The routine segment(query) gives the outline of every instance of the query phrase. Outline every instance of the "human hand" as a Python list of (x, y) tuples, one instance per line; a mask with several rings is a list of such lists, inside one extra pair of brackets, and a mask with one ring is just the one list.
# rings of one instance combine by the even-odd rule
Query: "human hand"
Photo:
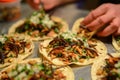
[(39, 10), (40, 6), (39, 8), (41, 2), (42, 4), (43, 2), (43, 6), (45, 10), (49, 10), (57, 6), (68, 3), (72, 2), (76, 2), (78, 0), (26, 0), (31, 7), (37, 10)]
[(45, 10), (48, 10), (53, 9), (53, 8), (62, 4), (62, 0), (41, 0), (41, 1), (44, 5), (43, 6)]
[(33, 8), (37, 10), (39, 10), (40, 6), (39, 8), (40, 4), (41, 3), (45, 4), (43, 6), (45, 10), (49, 10), (55, 7), (64, 3), (63, 0), (26, 0), (29, 5)]
[(108, 4), (104, 4), (94, 10), (87, 15), (89, 16), (85, 17), (85, 19), (80, 23), (86, 26), (90, 31), (94, 31), (94, 30), (98, 29), (107, 24), (110, 24), (104, 28), (102, 31), (101, 31), (96, 34), (99, 36), (105, 37), (111, 35), (111, 34), (116, 35), (120, 35), (120, 4), (114, 4), (106, 3)]
[(29, 5), (34, 9), (39, 10), (40, 2), (40, 0), (26, 0)]

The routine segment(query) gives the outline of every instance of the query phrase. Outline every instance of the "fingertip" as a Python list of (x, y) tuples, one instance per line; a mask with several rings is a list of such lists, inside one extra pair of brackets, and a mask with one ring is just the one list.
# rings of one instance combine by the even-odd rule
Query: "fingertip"
[(85, 26), (86, 25), (88, 24), (88, 21), (85, 19), (80, 23)]
[(40, 2), (40, 0), (33, 0), (33, 1), (35, 4), (39, 4)]
[(83, 25), (84, 25), (84, 20), (79, 23)]
[(92, 23), (89, 24), (85, 26), (91, 31), (93, 31), (97, 29), (97, 27)]
[(87, 25), (91, 23), (94, 19), (92, 16), (92, 13), (91, 12), (84, 18), (83, 23), (85, 25)]

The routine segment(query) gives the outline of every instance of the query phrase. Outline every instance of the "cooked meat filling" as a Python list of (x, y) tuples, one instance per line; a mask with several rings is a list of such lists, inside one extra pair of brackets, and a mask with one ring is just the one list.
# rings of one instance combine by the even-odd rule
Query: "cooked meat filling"
[(16, 40), (12, 37), (3, 36), (3, 38), (0, 38), (4, 40), (3, 43), (1, 40), (0, 43), (0, 64), (4, 64), (4, 60), (7, 58), (17, 57), (16, 58), (19, 56), (17, 55), (25, 52), (25, 48), (26, 48), (31, 45), (30, 44), (29, 42), (27, 43), (26, 41), (22, 40)]
[(23, 24), (18, 27), (17, 27), (15, 32), (20, 33), (26, 33), (31, 36), (34, 37), (38, 37), (38, 36), (42, 37), (46, 35), (49, 35), (50, 33), (54, 33), (58, 34), (61, 28), (62, 28), (62, 24), (58, 22), (56, 22), (50, 19), (52, 18), (48, 15), (42, 10), (38, 12), (34, 12), (24, 23), (25, 24)]
[(50, 42), (48, 46), (50, 49), (50, 51), (48, 55), (51, 56), (52, 59), (58, 58), (63, 61), (67, 63), (79, 61), (83, 61), (81, 60), (88, 58), (86, 59), (93, 58), (94, 58), (98, 56), (97, 50), (95, 49), (95, 45), (93, 46), (92, 44), (88, 44), (87, 40), (85, 38), (83, 39), (72, 37), (71, 38), (69, 33), (69, 36), (65, 37), (63, 37), (67, 34), (63, 35), (61, 35), (55, 38)]

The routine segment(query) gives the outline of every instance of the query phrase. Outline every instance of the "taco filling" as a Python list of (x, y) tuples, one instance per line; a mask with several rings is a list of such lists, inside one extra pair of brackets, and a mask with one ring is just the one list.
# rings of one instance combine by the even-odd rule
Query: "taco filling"
[(52, 20), (50, 16), (44, 12), (45, 11), (41, 9), (39, 12), (35, 12), (28, 18), (25, 20), (27, 21), (23, 22), (25, 23), (16, 28), (15, 32), (18, 33), (26, 33), (31, 36), (34, 37), (38, 37), (39, 36), (40, 37), (47, 36), (51, 37), (53, 33), (54, 34), (58, 34), (59, 33), (61, 28), (62, 28), (62, 24), (60, 22), (56, 22)]
[(2, 74), (1, 79), (4, 80), (66, 80), (66, 76), (61, 72), (63, 71), (59, 69), (61, 68), (56, 68), (52, 65), (47, 63), (43, 63), (31, 61), (26, 64), (18, 64), (13, 68), (9, 71), (11, 72), (3, 71)]
[(90, 34), (89, 35), (90, 31), (89, 30), (84, 28), (83, 28), (80, 24), (79, 29), (77, 33), (78, 35), (82, 37), (89, 38)]
[(96, 45), (91, 44), (95, 41), (94, 40), (92, 41), (87, 41), (87, 39), (85, 38), (79, 38), (76, 36), (77, 35), (70, 32), (65, 32), (56, 37), (50, 42), (49, 41), (49, 45), (45, 48), (49, 50), (46, 51), (50, 52), (48, 54), (49, 57), (50, 55), (51, 59), (53, 59), (57, 58), (65, 63), (78, 62), (84, 62), (85, 59), (95, 58), (99, 56), (97, 51), (95, 47)]
[(105, 59), (105, 66), (102, 67), (98, 69), (96, 75), (101, 76), (100, 79), (101, 80), (120, 80), (120, 57), (111, 57), (113, 56), (109, 57), (111, 58)]
[(2, 35), (4, 36), (0, 36), (0, 64), (4, 64), (6, 62), (12, 62), (12, 58), (17, 58), (19, 54), (24, 54), (25, 52), (25, 48), (28, 48), (29, 49), (31, 45), (31, 43), (29, 42), (27, 42), (23, 39), (18, 39), (17, 37), (15, 38), (12, 36), (8, 36)]

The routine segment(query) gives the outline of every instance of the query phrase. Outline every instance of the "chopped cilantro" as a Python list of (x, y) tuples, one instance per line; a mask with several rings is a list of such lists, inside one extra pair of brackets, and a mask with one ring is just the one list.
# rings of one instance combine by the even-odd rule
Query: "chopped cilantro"
[(85, 54), (86, 54), (86, 50), (84, 49), (82, 49), (82, 53)]
[(120, 61), (118, 61), (116, 65), (115, 63), (115, 66), (116, 68), (120, 68)]
[(71, 60), (74, 62), (78, 62), (78, 59), (75, 58)]
[(5, 40), (8, 40), (8, 37), (6, 36), (4, 36)]
[(77, 50), (75, 49), (72, 51), (76, 54), (79, 54)]
[(83, 42), (87, 42), (87, 38), (84, 37), (82, 38)]
[(120, 40), (120, 36), (117, 36), (116, 39), (118, 42)]
[(9, 57), (14, 57), (11, 53)]
[(90, 58), (90, 56), (86, 56), (86, 59), (89, 60)]
[(62, 53), (58, 53), (57, 56), (58, 57), (62, 57)]
[(43, 8), (41, 8), (39, 12), (43, 14), (45, 14), (45, 12)]
[(43, 64), (42, 64), (38, 66), (39, 71), (40, 70), (44, 70), (45, 69)]
[(27, 34), (30, 35), (31, 35), (31, 32), (28, 31)]
[(34, 71), (32, 69), (27, 71), (28, 73), (28, 75), (30, 75), (34, 74)]
[(55, 33), (57, 33), (58, 35), (59, 31), (58, 28), (56, 28), (54, 29)]
[(49, 71), (45, 71), (47, 72), (45, 73), (49, 75), (53, 73), (52, 72), (51, 70), (47, 70)]
[(29, 29), (29, 25), (26, 24), (25, 26), (25, 30)]
[(42, 78), (38, 79), (41, 80), (45, 80)]
[(41, 19), (39, 22), (39, 24), (43, 24)]
[(81, 59), (83, 57), (80, 55), (78, 55), (79, 59)]
[(34, 11), (32, 15), (35, 16), (39, 13), (36, 11), (35, 12)]
[(72, 42), (70, 38), (66, 39), (65, 40), (70, 43)]

